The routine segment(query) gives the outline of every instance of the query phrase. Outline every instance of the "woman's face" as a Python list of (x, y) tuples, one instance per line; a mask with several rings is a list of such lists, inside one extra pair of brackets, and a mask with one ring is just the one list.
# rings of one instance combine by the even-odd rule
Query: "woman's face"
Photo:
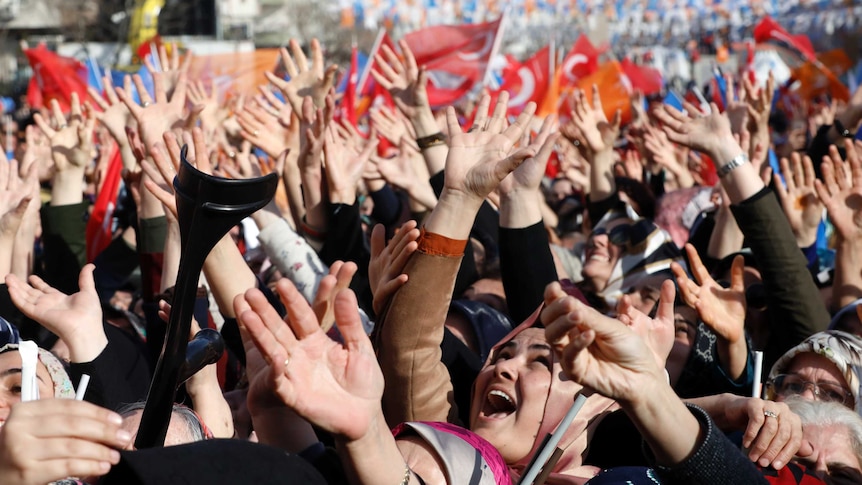
[(489, 363), (476, 378), (471, 411), (471, 429), (497, 448), (507, 463), (514, 464), (526, 457), (532, 449), (542, 422), (552, 380), (552, 372), (562, 372), (558, 365), (555, 370), (552, 351), (544, 336), (543, 329), (531, 328), (522, 332), (494, 352)]
[[(825, 392), (823, 387), (841, 389), (846, 393), (850, 393), (849, 386), (836, 365), (826, 357), (812, 352), (804, 352), (795, 356), (783, 373), (795, 377), (800, 381), (807, 383), (816, 383), (821, 393)], [(798, 395), (802, 398), (808, 400), (828, 400), (824, 397), (817, 397), (812, 386), (806, 384), (803, 391)], [(852, 410), (856, 407), (851, 398), (845, 405)], [(778, 393), (775, 400), (783, 401), (785, 397)]]
[(696, 310), (689, 307), (684, 304), (678, 304), (674, 310), (674, 342), (666, 363), (666, 369), (670, 378), (672, 385), (676, 384), (687, 362), (696, 337), (698, 316)]
[[(0, 354), (0, 426), (6, 422), (12, 405), (21, 402), (22, 364), (19, 352), (13, 350)], [(40, 398), (54, 398), (53, 382), (47, 369), (42, 363), (38, 361), (36, 371)]]
[(607, 285), (616, 264), (623, 253), (623, 248), (611, 242), (608, 235), (616, 226), (633, 223), (630, 219), (621, 218), (610, 222), (604, 225), (601, 231), (594, 230), (586, 244), (582, 274), (585, 282), (595, 291), (603, 291)]

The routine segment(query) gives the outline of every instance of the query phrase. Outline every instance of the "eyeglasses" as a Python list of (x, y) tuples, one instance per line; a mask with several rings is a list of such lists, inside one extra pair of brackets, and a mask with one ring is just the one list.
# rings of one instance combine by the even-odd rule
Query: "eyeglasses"
[(847, 406), (851, 405), (854, 401), (852, 394), (843, 388), (840, 384), (832, 382), (810, 382), (795, 374), (782, 374), (774, 377), (767, 384), (777, 395), (784, 396), (802, 395), (806, 390), (810, 389), (816, 400), (830, 402), (835, 402)]
[(593, 230), (590, 238), (601, 235), (607, 235), (610, 242), (615, 245), (627, 248), (637, 245), (646, 240), (653, 231), (654, 227), (652, 223), (644, 219), (635, 222), (627, 224), (621, 224), (614, 227), (609, 231), (604, 227), (599, 227)]

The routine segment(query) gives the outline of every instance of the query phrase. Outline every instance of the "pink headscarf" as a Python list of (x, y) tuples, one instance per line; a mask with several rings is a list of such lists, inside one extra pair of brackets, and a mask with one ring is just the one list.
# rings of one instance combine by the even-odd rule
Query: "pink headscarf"
[[(586, 401), (557, 446), (564, 451), (545, 483), (555, 485), (583, 484), (601, 470), (595, 467), (584, 465), (583, 460), (587, 453), (591, 437), (602, 418), (620, 407), (614, 400), (586, 390), (579, 383), (563, 378), (562, 368), (554, 354), (552, 377), (541, 423), (536, 440), (529, 455), (516, 464), (510, 466), (513, 482), (517, 482), (531, 459), (538, 451), (544, 437), (554, 432), (578, 395), (582, 393), (588, 396)], [(498, 348), (525, 330), (534, 326), (543, 307), (541, 305), (531, 316), (512, 331), (493, 348), (491, 357), (486, 361), (485, 366), (490, 365), (493, 356)]]

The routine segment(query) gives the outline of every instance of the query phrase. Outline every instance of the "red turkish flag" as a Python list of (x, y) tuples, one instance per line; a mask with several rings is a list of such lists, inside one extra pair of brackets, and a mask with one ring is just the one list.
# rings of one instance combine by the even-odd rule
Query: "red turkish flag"
[(358, 76), (358, 54), (357, 47), (353, 45), (351, 56), (351, 67), (347, 74), (347, 83), (345, 91), (341, 101), (341, 105), (338, 113), (340, 119), (348, 121), (353, 127), (357, 126), (357, 113), (356, 109)]
[(561, 88), (563, 88), (577, 85), (578, 81), (583, 78), (592, 74), (598, 70), (599, 66), (598, 60), (600, 52), (589, 40), (585, 35), (581, 35), (575, 43), (572, 49), (563, 61), (559, 68), (560, 84)]
[(98, 193), (85, 229), (87, 262), (93, 262), (98, 255), (109, 245), (113, 237), (113, 215), (116, 208), (121, 179), (121, 174), (123, 166), (120, 151), (115, 145), (102, 186)]
[(755, 28), (753, 33), (756, 42), (761, 43), (775, 43), (790, 50), (809, 61), (816, 61), (816, 55), (810, 40), (806, 35), (791, 35), (774, 20), (770, 17), (766, 15)]
[(475, 84), (482, 82), (495, 47), (502, 18), (495, 21), (481, 24), (453, 25), (443, 25), (430, 27), (405, 35), (404, 39), (413, 53), (417, 63), (427, 69), (429, 82), (427, 88), (430, 105), (437, 106), (452, 104), (470, 91)]
[(540, 104), (544, 98), (550, 83), (550, 46), (546, 46), (537, 52), (523, 64), (507, 66), (504, 70), (501, 91), (507, 91), (510, 96), (508, 105), (510, 113), (516, 115), (522, 110), (525, 105), (531, 101)]
[(656, 69), (634, 63), (628, 59), (624, 59), (621, 63), (621, 67), (623, 71), (629, 79), (633, 89), (641, 92), (645, 95), (660, 93), (663, 87), (664, 83), (660, 72)]
[(62, 111), (66, 112), (70, 109), (71, 95), (75, 91), (82, 102), (88, 99), (87, 88), (87, 70), (83, 63), (73, 58), (63, 57), (47, 49), (43, 43), (35, 48), (23, 50), (33, 70), (33, 76), (28, 92), (28, 103), (35, 108), (41, 108), (53, 99), (57, 100)]

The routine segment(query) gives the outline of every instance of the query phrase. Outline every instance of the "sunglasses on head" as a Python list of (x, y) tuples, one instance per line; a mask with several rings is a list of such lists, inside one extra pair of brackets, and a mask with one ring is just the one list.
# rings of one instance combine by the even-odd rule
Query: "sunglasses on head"
[(652, 223), (643, 219), (632, 223), (618, 225), (614, 227), (609, 231), (604, 227), (599, 227), (593, 230), (590, 238), (601, 235), (607, 235), (610, 242), (617, 246), (628, 248), (636, 246), (646, 240), (653, 231), (653, 227)]

